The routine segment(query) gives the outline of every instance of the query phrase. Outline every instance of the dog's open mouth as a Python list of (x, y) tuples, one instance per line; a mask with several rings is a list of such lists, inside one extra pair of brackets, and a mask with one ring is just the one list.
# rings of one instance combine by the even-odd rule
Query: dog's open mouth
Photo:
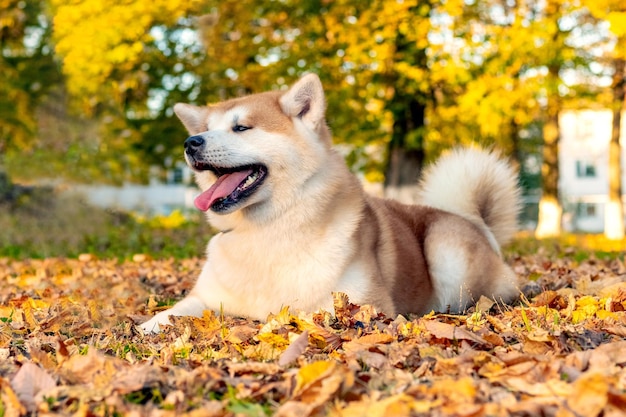
[[(232, 207), (250, 196), (255, 192), (265, 179), (267, 175), (267, 168), (263, 165), (250, 165), (233, 168), (219, 168), (202, 164), (202, 170), (211, 170), (218, 176), (217, 180), (212, 186), (197, 197), (194, 202), (195, 206), (202, 211), (211, 210), (218, 213), (227, 211)], [(198, 164), (194, 168), (199, 169)]]

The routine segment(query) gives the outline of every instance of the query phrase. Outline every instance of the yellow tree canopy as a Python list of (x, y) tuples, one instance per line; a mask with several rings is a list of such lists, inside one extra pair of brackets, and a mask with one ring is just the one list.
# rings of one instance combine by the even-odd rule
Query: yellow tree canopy
[(63, 57), (63, 69), (68, 78), (67, 86), (69, 91), (77, 96), (94, 98), (102, 87), (112, 81), (119, 91), (135, 88), (141, 81), (140, 77), (126, 77), (141, 65), (145, 45), (153, 40), (151, 33), (152, 28), (159, 25), (172, 26), (182, 17), (196, 14), (201, 3), (197, 0), (146, 0), (113, 2), (105, 0), (52, 0), (54, 11), (54, 36), (56, 43), (56, 53)]

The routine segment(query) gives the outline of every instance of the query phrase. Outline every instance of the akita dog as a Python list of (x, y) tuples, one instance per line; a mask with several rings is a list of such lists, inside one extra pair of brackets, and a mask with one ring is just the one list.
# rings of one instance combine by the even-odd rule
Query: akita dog
[(211, 225), (219, 231), (208, 243), (206, 263), (193, 290), (170, 309), (159, 313), (140, 326), (147, 332), (159, 332), (159, 325), (171, 323), (167, 317), (186, 315), (201, 316), (204, 309), (221, 310), (228, 314), (263, 320), (285, 306), (304, 311), (332, 310), (332, 292), (344, 292), (355, 303), (372, 305), (388, 315), (437, 311), (461, 312), (483, 295), (507, 302), (518, 294), (515, 274), (502, 260), (500, 248), (515, 233), (519, 199), (516, 174), (510, 165), (493, 153), (473, 148), (456, 150), (443, 157), (427, 170), (421, 182), (420, 205), (407, 205), (366, 195), (359, 181), (348, 169), (341, 155), (332, 148), (331, 133), (325, 122), (325, 99), (322, 85), (317, 75), (308, 73), (285, 92), (267, 92), (234, 99), (206, 107), (178, 103), (173, 109), (191, 135), (184, 143), (186, 161), (193, 170), (202, 192), (195, 201), (196, 208), (206, 212)]

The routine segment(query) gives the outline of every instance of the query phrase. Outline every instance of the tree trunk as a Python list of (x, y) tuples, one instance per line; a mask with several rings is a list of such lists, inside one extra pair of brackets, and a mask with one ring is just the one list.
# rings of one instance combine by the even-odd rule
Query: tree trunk
[(551, 237), (561, 235), (562, 208), (560, 204), (558, 187), (559, 177), (559, 138), (560, 134), (559, 123), (560, 101), (557, 88), (559, 67), (554, 66), (549, 69), (548, 83), (550, 84), (547, 100), (546, 119), (543, 129), (543, 137), (544, 143), (542, 153), (543, 158), (541, 170), (542, 176), (542, 196), (539, 203), (539, 216), (535, 236), (539, 238)]
[[(394, 62), (403, 61), (417, 68), (427, 68), (427, 55), (425, 49), (417, 47), (414, 41), (408, 39), (399, 29), (395, 39), (395, 52), (392, 59), (387, 65), (386, 82), (393, 93), (386, 107), (393, 115), (393, 127), (392, 136), (387, 151), (387, 162), (385, 168), (385, 196), (406, 203), (417, 203), (417, 196), (418, 180), (423, 166), (425, 154), (424, 147), (425, 115), (429, 92), (417, 90), (411, 81), (406, 79), (395, 71)], [(417, 7), (412, 7), (411, 11), (427, 17), (430, 13), (430, 4), (422, 1), (419, 12)], [(424, 9), (427, 4), (429, 9)]]
[(394, 106), (397, 110), (394, 114), (393, 134), (388, 149), (388, 159), (385, 171), (385, 196), (406, 203), (415, 203), (417, 199), (417, 186), (424, 159), (423, 141), (421, 137), (417, 138), (417, 144), (407, 145), (407, 136), (412, 132), (419, 136), (425, 124), (425, 106), (419, 103), (415, 97), (405, 100), (396, 95)]
[(620, 145), (621, 125), (621, 114), (625, 100), (625, 82), (624, 77), (625, 61), (619, 58), (615, 60), (615, 71), (612, 88), (614, 97), (613, 104), (613, 113), (612, 134), (609, 149), (609, 190), (608, 201), (605, 207), (605, 215), (604, 234), (608, 239), (617, 240), (623, 239), (625, 234), (624, 225), (624, 212), (622, 198), (621, 167), (621, 149)]

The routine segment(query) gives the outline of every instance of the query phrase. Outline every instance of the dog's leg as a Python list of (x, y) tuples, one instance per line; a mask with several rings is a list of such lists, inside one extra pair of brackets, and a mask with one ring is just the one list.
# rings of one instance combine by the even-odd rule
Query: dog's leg
[(204, 311), (207, 307), (201, 299), (192, 293), (177, 303), (171, 308), (156, 314), (153, 318), (142, 324), (140, 326), (144, 333), (160, 333), (160, 325), (170, 325), (169, 316), (192, 316), (201, 317)]

